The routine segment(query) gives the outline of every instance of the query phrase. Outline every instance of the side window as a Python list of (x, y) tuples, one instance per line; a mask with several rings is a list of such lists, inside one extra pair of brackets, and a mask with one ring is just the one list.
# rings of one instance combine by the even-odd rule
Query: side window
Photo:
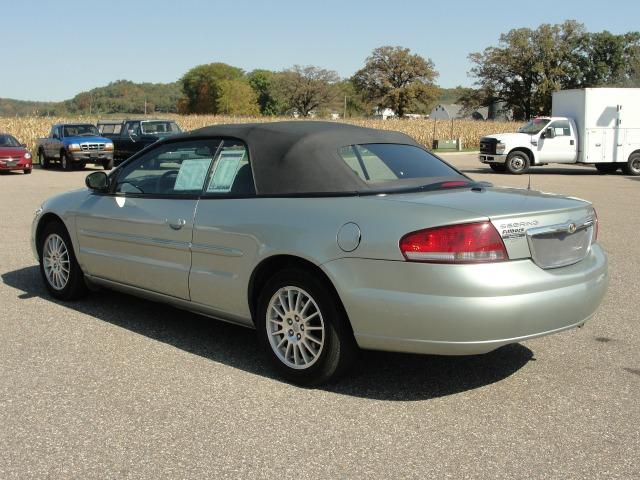
[(246, 146), (241, 142), (233, 140), (225, 140), (216, 157), (206, 189), (205, 193), (212, 194), (245, 195), (254, 195), (256, 192), (250, 163)]
[(548, 128), (553, 128), (556, 136), (571, 136), (570, 126), (569, 122), (565, 120), (558, 120), (551, 123), (551, 124)]
[(140, 136), (140, 126), (139, 122), (128, 122), (126, 125), (127, 132), (129, 135), (136, 136)]
[(159, 146), (135, 161), (125, 166), (116, 181), (115, 192), (143, 195), (168, 195), (201, 194), (208, 174), (220, 142), (216, 140), (191, 141), (175, 142)]

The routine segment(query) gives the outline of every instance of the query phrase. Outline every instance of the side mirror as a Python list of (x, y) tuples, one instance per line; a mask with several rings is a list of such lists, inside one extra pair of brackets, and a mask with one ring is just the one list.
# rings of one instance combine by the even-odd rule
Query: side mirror
[(56, 139), (60, 139), (59, 138), (58, 134), (53, 134), (53, 137), (52, 138)]
[(91, 172), (86, 178), (85, 181), (86, 186), (91, 190), (99, 192), (106, 192), (108, 189), (108, 178), (107, 174), (101, 171)]
[(21, 145), (23, 148), (27, 148), (27, 144), (26, 143), (22, 143)]

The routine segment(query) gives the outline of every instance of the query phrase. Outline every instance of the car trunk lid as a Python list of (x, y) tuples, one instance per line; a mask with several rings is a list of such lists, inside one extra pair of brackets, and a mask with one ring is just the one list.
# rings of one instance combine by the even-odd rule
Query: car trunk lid
[(480, 215), (488, 218), (498, 231), (504, 242), (510, 259), (530, 258), (542, 268), (554, 268), (573, 264), (581, 260), (588, 254), (595, 235), (596, 222), (594, 210), (590, 204), (583, 200), (529, 190), (509, 188), (495, 188), (460, 188), (426, 192), (391, 195), (384, 198), (393, 201), (399, 201), (451, 208), (468, 212), (476, 217)]

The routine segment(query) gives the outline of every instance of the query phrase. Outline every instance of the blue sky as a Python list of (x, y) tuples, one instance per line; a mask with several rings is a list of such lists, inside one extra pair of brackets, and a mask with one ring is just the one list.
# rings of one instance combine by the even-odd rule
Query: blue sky
[(447, 1), (315, 1), (250, 1), (140, 0), (99, 2), (87, 1), (69, 1), (7, 0), (2, 7), (0, 97), (37, 100), (60, 100), (70, 98), (77, 93), (119, 79), (155, 82), (175, 81), (190, 68), (198, 64), (222, 61), (249, 70), (256, 68), (282, 69), (295, 64), (312, 64), (335, 70), (344, 77), (352, 75), (362, 64), (373, 48), (383, 45), (401, 45), (433, 60), (440, 75), (438, 83), (445, 87), (471, 84), (467, 54), (497, 43), (500, 33), (522, 26), (534, 27), (542, 23), (558, 23), (570, 18), (583, 22), (590, 31), (608, 30), (617, 33), (640, 29), (640, 2), (636, 0), (601, 1)]

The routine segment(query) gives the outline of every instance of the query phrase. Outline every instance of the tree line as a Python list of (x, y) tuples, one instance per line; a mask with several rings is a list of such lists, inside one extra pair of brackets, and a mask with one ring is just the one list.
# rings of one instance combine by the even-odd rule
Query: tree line
[[(305, 117), (314, 112), (330, 110), (348, 114), (369, 114), (375, 109), (391, 108), (399, 117), (409, 113), (428, 113), (443, 93), (434, 80), (439, 76), (432, 61), (401, 47), (384, 46), (375, 49), (365, 61), (364, 66), (349, 79), (341, 79), (336, 72), (312, 66), (297, 66), (281, 71), (256, 70), (245, 74), (242, 70), (222, 64), (203, 65), (190, 70), (181, 80), (184, 94), (178, 109), (185, 113), (210, 113), (279, 115), (295, 113)], [(536, 29), (518, 28), (501, 35), (498, 44), (468, 55), (473, 68), (468, 72), (475, 82), (475, 88), (457, 87), (454, 91), (457, 95), (456, 101), (469, 112), (481, 107), (499, 104), (510, 111), (515, 120), (550, 113), (552, 92), (563, 89), (607, 86), (640, 87), (640, 33), (587, 32), (583, 24), (571, 19), (560, 24), (542, 24)]]
[(170, 84), (134, 83), (123, 79), (78, 95), (72, 99), (61, 103), (21, 102), (0, 99), (0, 113), (20, 112), (35, 106), (43, 114), (178, 112), (188, 114), (271, 115), (326, 116), (330, 113), (352, 116), (371, 115), (375, 110), (392, 109), (398, 117), (410, 113), (427, 114), (436, 103), (460, 103), (468, 113), (480, 107), (498, 105), (510, 111), (514, 119), (525, 119), (537, 115), (550, 113), (552, 92), (562, 89), (607, 86), (640, 87), (640, 33), (587, 32), (583, 24), (570, 19), (561, 24), (543, 24), (536, 28), (517, 28), (501, 35), (498, 44), (468, 55), (473, 68), (468, 73), (474, 80), (474, 88), (441, 89), (436, 83), (438, 73), (432, 60), (398, 46), (384, 46), (374, 49), (357, 72), (349, 78), (341, 78), (337, 72), (312, 65), (296, 65), (280, 71), (261, 69), (246, 72), (240, 68), (223, 63), (199, 65), (186, 72), (179, 81)]

